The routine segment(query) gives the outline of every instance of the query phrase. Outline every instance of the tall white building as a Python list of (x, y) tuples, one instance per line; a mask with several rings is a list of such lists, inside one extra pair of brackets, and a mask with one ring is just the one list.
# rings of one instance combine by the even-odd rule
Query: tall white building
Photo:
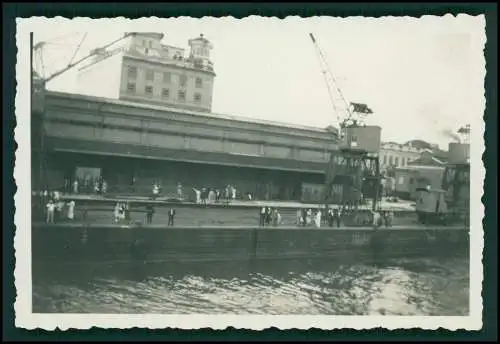
[(163, 44), (164, 33), (141, 33), (137, 32), (127, 34), (125, 39), (113, 49), (97, 51), (92, 61), (78, 70), (78, 89), (80, 93), (87, 95), (155, 104), (197, 111), (211, 112), (215, 73), (210, 57), (210, 52), (213, 46), (203, 35), (188, 41), (189, 53), (183, 48)]

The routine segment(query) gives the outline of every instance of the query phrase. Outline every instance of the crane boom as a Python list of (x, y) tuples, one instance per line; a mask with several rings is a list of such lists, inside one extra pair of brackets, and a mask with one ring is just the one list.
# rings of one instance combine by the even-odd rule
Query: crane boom
[[(89, 54), (81, 58), (74, 62), (71, 62), (65, 67), (45, 78), (42, 81), (44, 85), (50, 81), (71, 69), (77, 65), (85, 61), (96, 54), (97, 51), (105, 49), (115, 44), (133, 34), (134, 33), (127, 33), (123, 36), (97, 49), (92, 50)], [(34, 49), (39, 49), (44, 46), (43, 42), (35, 44)], [(73, 60), (74, 56), (70, 59)], [(81, 41), (80, 44), (81, 46)]]
[[(320, 63), (323, 67), (322, 73), (323, 73), (325, 81), (334, 112), (336, 113), (339, 126), (348, 119), (352, 117), (352, 113), (349, 104), (339, 86), (335, 77), (332, 72), (330, 67), (324, 55), (322, 50), (316, 40), (315, 36), (311, 33), (308, 33), (316, 49), (317, 56)], [(335, 102), (335, 98), (333, 94), (333, 87), (340, 97), (343, 103), (344, 109), (347, 113), (347, 118), (341, 119), (336, 106)], [(330, 84), (328, 76), (331, 80), (332, 85)]]

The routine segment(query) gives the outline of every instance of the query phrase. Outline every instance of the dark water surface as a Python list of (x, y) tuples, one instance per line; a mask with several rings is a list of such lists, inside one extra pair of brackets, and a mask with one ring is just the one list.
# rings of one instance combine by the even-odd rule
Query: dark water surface
[(359, 315), (469, 315), (469, 266), (467, 258), (436, 258), (389, 261), (377, 264), (343, 264), (339, 261), (294, 261), (286, 260), (252, 264), (243, 262), (183, 264), (118, 264), (97, 266), (85, 264), (62, 267), (54, 266), (34, 267), (33, 286), (33, 311), (37, 313), (141, 313), (182, 314), (193, 313), (216, 314), (305, 314)]

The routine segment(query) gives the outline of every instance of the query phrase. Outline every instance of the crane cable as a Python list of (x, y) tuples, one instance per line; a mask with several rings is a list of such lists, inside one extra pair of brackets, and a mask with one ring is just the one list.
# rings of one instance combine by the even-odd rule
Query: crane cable
[[(321, 71), (325, 81), (327, 87), (328, 93), (334, 112), (337, 116), (337, 120), (340, 124), (340, 117), (338, 113), (334, 98), (332, 89), (329, 82), (326, 69), (322, 67), (322, 71)], [(320, 66), (322, 61), (320, 53), (318, 48), (315, 44), (315, 51), (319, 61), (320, 61)]]
[(84, 34), (78, 45), (73, 54), (73, 55), (70, 60), (68, 64), (68, 66), (70, 66), (74, 59), (83, 42), (84, 42), (87, 36), (87, 33), (84, 33)]
[[(309, 35), (315, 46), (320, 59), (320, 63), (322, 63), (326, 66), (326, 70), (332, 80), (335, 87), (343, 102), (344, 102), (345, 108), (347, 111), (349, 119), (351, 116), (352, 118), (352, 113), (349, 104), (343, 94), (336, 80), (326, 59), (313, 34), (311, 32)], [(328, 89), (331, 90), (330, 86), (327, 81), (327, 83)], [(340, 119), (337, 113), (338, 120), (340, 125)]]

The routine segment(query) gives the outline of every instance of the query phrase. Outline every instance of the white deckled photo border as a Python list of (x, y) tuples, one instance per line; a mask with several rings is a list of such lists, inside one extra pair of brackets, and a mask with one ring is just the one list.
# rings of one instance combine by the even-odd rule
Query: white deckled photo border
[[(31, 110), (30, 81), (30, 34), (42, 26), (70, 20), (62, 17), (51, 18), (39, 17), (17, 19), (16, 43), (18, 48), (16, 67), (17, 90), (15, 102), (15, 112), (17, 123), (15, 130), (15, 139), (17, 146), (14, 173), (17, 189), (15, 196), (15, 236), (14, 240), (16, 264), (14, 274), (17, 293), (15, 304), (15, 325), (29, 330), (38, 328), (47, 330), (88, 329), (92, 327), (125, 329), (135, 327), (155, 329), (162, 328), (197, 329), (201, 328), (224, 329), (228, 327), (243, 329), (261, 330), (272, 327), (283, 329), (369, 329), (381, 327), (391, 330), (416, 328), (434, 330), (441, 328), (452, 330), (479, 330), (482, 326), (483, 301), (482, 297), (483, 269), (483, 227), (484, 207), (481, 200), (485, 175), (485, 170), (482, 159), (485, 147), (483, 136), (485, 127), (482, 113), (478, 113), (471, 122), (471, 194), (470, 203), (471, 207), (469, 308), (470, 312), (468, 316), (356, 316), (278, 315), (194, 315), (120, 314), (40, 314), (32, 312), (31, 245), (31, 205), (30, 114)], [(151, 31), (151, 24), (163, 20), (158, 18), (145, 18), (132, 20), (121, 17), (112, 19), (75, 18), (70, 21), (82, 31), (91, 25), (95, 31), (96, 26), (108, 27), (119, 24), (137, 31)], [(483, 52), (486, 39), (484, 16), (461, 15), (452, 17), (455, 23), (482, 35), (483, 39), (473, 44)], [(389, 21), (393, 20), (424, 21), (430, 30), (444, 17), (432, 16), (424, 16), (420, 18), (405, 17), (401, 18), (391, 17), (377, 18), (351, 17), (343, 20), (361, 21), (370, 20)], [(308, 18), (290, 17), (283, 19), (252, 16), (242, 20), (258, 21), (303, 20)], [(478, 59), (478, 73), (486, 74), (486, 65), (484, 55)], [(199, 20), (223, 20), (229, 23), (239, 21), (234, 18), (210, 18), (206, 17)], [(486, 101), (482, 99), (483, 111)]]

